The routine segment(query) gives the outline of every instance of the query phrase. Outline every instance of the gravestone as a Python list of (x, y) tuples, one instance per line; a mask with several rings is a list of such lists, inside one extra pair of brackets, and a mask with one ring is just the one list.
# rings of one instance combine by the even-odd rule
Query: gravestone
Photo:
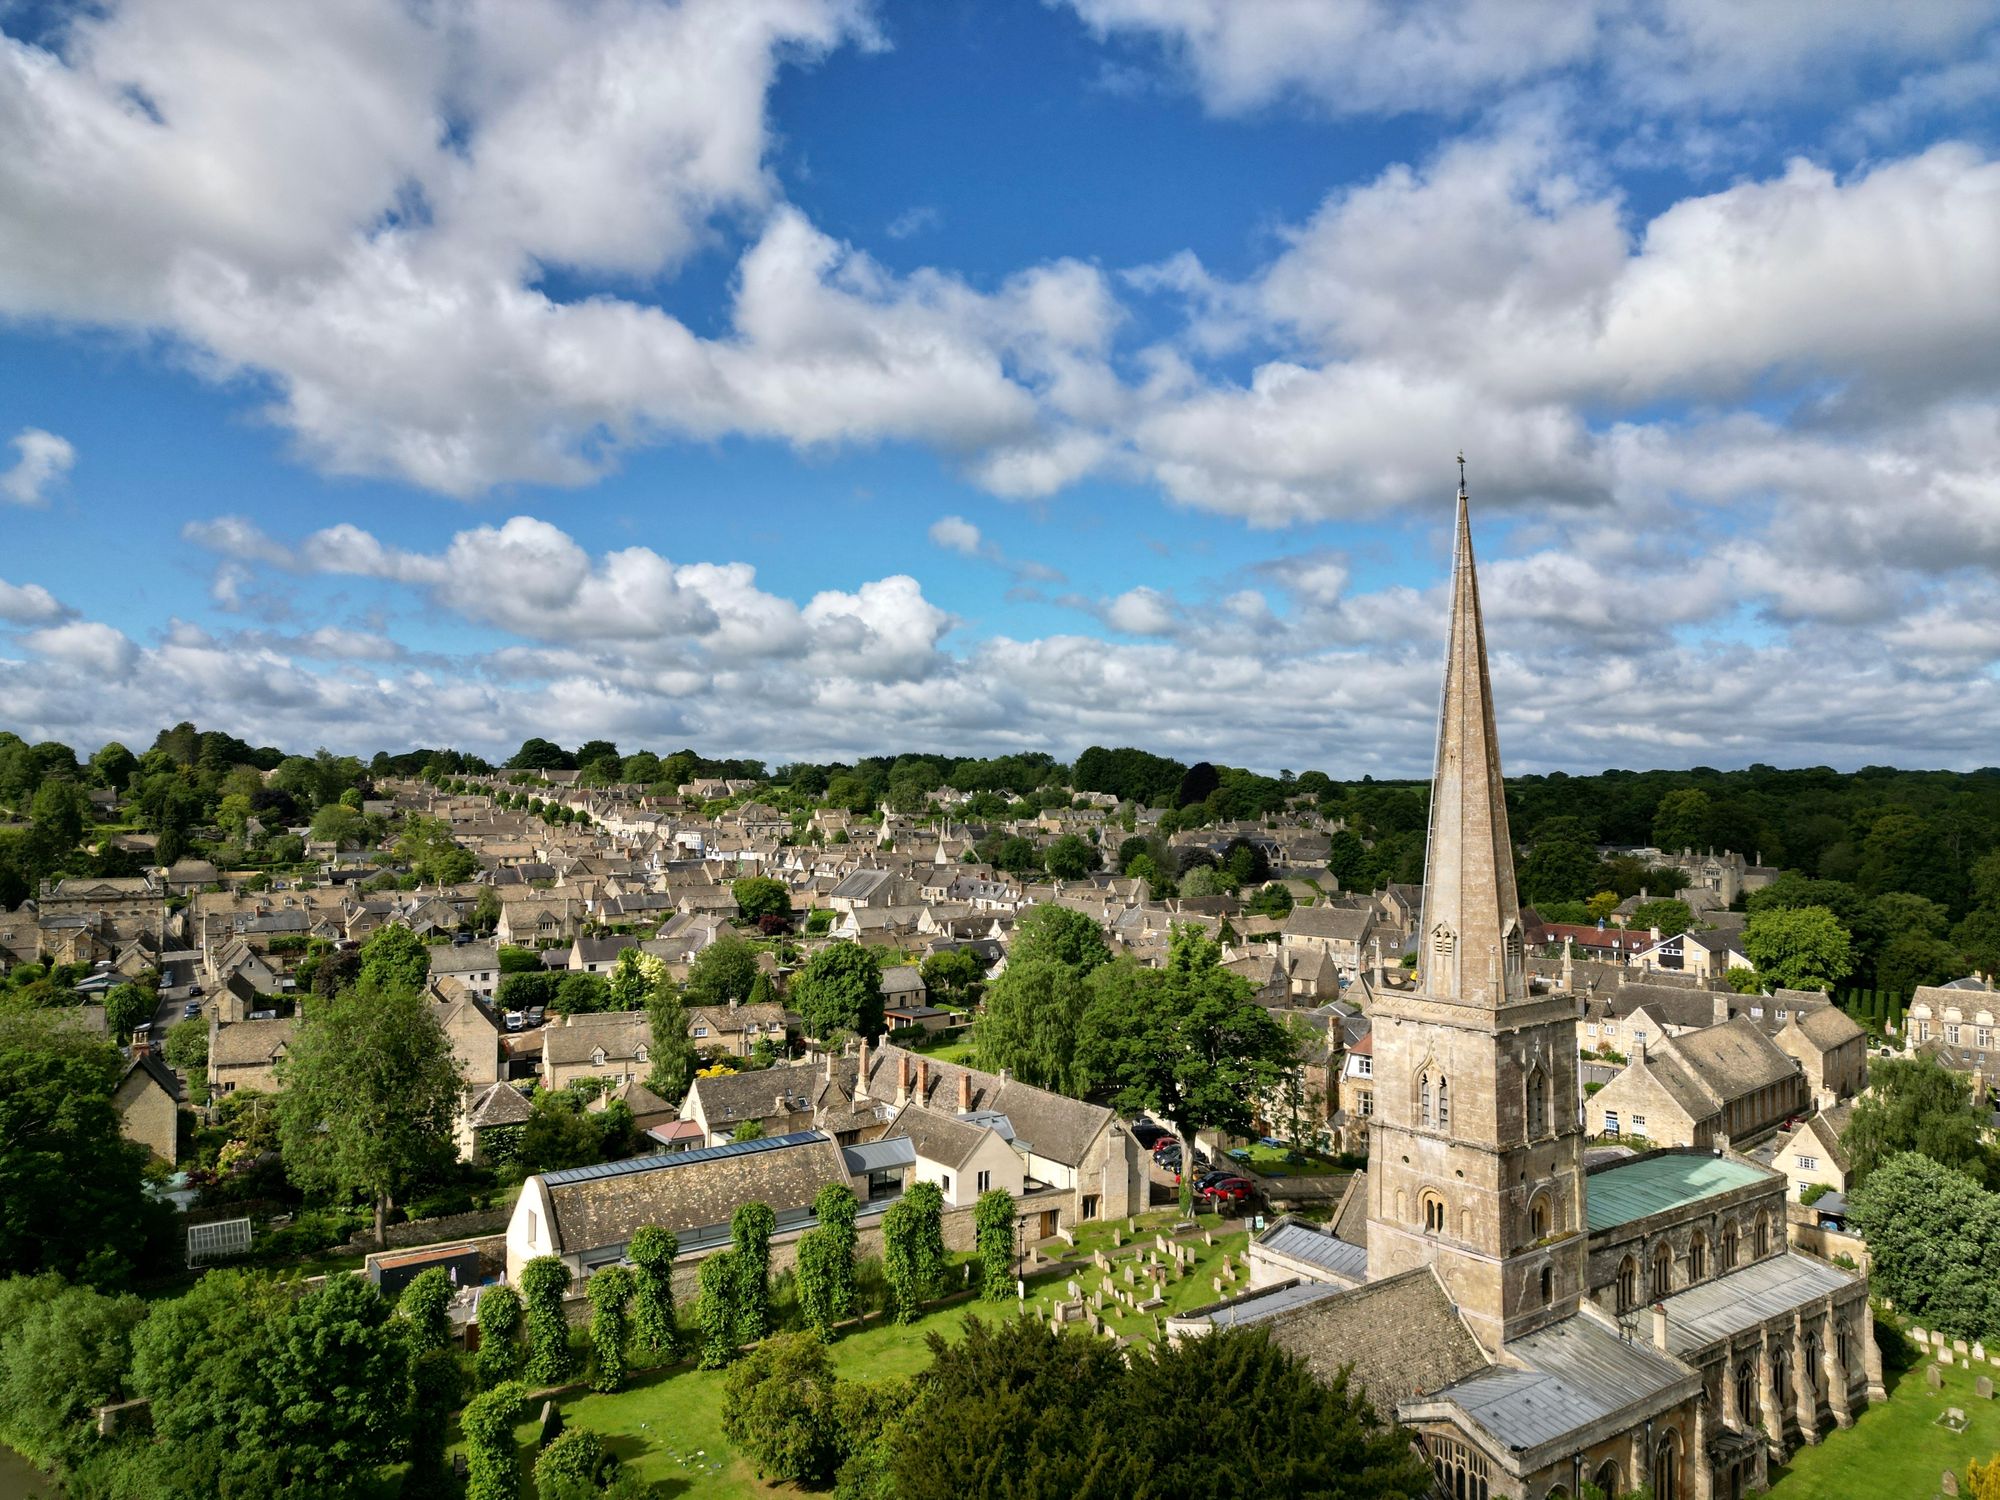
[(1975, 1395), (1981, 1399), (1992, 1400), (1994, 1387), (1991, 1377), (1983, 1375), (1977, 1378), (1975, 1382)]
[(1942, 1389), (1942, 1370), (1937, 1364), (1931, 1364), (1926, 1367), (1926, 1380), (1929, 1390), (1938, 1391)]
[(1967, 1341), (1961, 1338), (1954, 1340), (1952, 1346), (1954, 1351), (1959, 1355), (1963, 1356), (1969, 1354), (1969, 1346)]
[(1066, 1290), (1070, 1299), (1075, 1300), (1081, 1297), (1081, 1289), (1078, 1282), (1074, 1279), (1069, 1279), (1066, 1284)]
[(1947, 1470), (1942, 1473), (1940, 1484), (1940, 1493), (1945, 1496), (1957, 1496), (1959, 1492), (1958, 1482), (1954, 1471)]
[(1212, 1285), (1215, 1293), (1219, 1298), (1223, 1293), (1223, 1283), (1222, 1279), (1219, 1275), (1212, 1278)]
[(1123, 1279), (1128, 1286), (1135, 1284), (1136, 1277), (1134, 1263), (1128, 1260), (1123, 1266)]
[(1953, 1351), (1948, 1348), (1939, 1348), (1937, 1355), (1939, 1362), (1945, 1365), (1950, 1365), (1954, 1363)]
[(1212, 1247), (1214, 1243), (1213, 1231), (1204, 1230), (1203, 1237), (1205, 1244)]
[(1984, 1362), (1987, 1357), (1986, 1351), (1982, 1342), (1975, 1341), (1972, 1346), (1971, 1353), (1974, 1360)]
[(1926, 1343), (1929, 1337), (1924, 1329), (1916, 1327), (1912, 1327), (1910, 1331), (1910, 1337), (1915, 1341), (1919, 1343)]
[(545, 1448), (557, 1438), (564, 1431), (564, 1422), (561, 1412), (553, 1400), (544, 1401), (539, 1418), (540, 1434), (539, 1438), (540, 1446)]

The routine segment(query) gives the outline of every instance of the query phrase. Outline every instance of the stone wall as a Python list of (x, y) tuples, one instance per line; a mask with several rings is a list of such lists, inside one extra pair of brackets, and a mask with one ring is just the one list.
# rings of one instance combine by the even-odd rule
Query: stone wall
[[(505, 1232), (513, 1210), (509, 1206), (456, 1215), (412, 1221), (387, 1226), (385, 1233), (388, 1249), (398, 1249), (499, 1236), (504, 1244)], [(379, 1249), (370, 1226), (353, 1236), (345, 1248), (353, 1253), (366, 1253)]]

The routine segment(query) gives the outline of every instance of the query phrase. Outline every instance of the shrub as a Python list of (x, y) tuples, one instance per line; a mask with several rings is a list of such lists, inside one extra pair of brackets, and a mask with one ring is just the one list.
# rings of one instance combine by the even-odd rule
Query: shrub
[(731, 1230), (738, 1280), (737, 1343), (753, 1342), (764, 1337), (769, 1329), (769, 1295), (768, 1274), (770, 1238), (775, 1228), (775, 1214), (768, 1204), (748, 1201), (738, 1206), (732, 1215)]
[(516, 1500), (521, 1487), (517, 1452), (512, 1428), (526, 1399), (526, 1388), (518, 1381), (508, 1381), (473, 1399), (465, 1408), (460, 1421), (466, 1444), (468, 1467), (466, 1500)]
[(590, 1335), (595, 1359), (591, 1385), (595, 1391), (612, 1392), (623, 1387), (625, 1376), (625, 1349), (630, 1323), (628, 1308), (634, 1289), (633, 1272), (621, 1265), (611, 1265), (595, 1272), (585, 1285), (592, 1312)]
[(426, 1353), (448, 1349), (451, 1342), (451, 1325), (449, 1311), (454, 1292), (450, 1279), (442, 1267), (432, 1267), (420, 1273), (407, 1284), (398, 1300), (398, 1310), (408, 1324), (408, 1337), (413, 1354), (420, 1357)]
[(565, 1500), (569, 1496), (595, 1496), (608, 1457), (597, 1434), (587, 1428), (567, 1428), (541, 1452), (534, 1466), (535, 1485), (542, 1500)]
[(820, 1342), (808, 1333), (773, 1337), (757, 1347), (725, 1378), (722, 1411), (723, 1433), (750, 1458), (760, 1479), (768, 1477), (794, 1483), (822, 1485), (831, 1479), (840, 1459), (835, 1380), (829, 1356)]
[(739, 1298), (739, 1278), (735, 1251), (718, 1251), (702, 1262), (698, 1276), (697, 1320), (703, 1335), (699, 1363), (704, 1370), (722, 1368), (734, 1358), (738, 1348), (737, 1325)]
[(634, 1265), (634, 1299), (633, 1320), (636, 1339), (644, 1348), (671, 1358), (676, 1352), (678, 1339), (671, 1271), (678, 1252), (678, 1238), (662, 1227), (649, 1225), (636, 1230), (627, 1248), (627, 1255)]
[(562, 1305), (573, 1279), (568, 1268), (557, 1256), (549, 1255), (531, 1259), (523, 1269), (521, 1281), (530, 1350), (526, 1371), (528, 1380), (544, 1385), (557, 1385), (571, 1378), (575, 1371), (575, 1358), (569, 1342), (569, 1328)]
[(481, 1341), (475, 1360), (475, 1372), (480, 1387), (490, 1387), (520, 1376), (524, 1352), (517, 1336), (524, 1315), (520, 1297), (511, 1287), (496, 1285), (484, 1289), (479, 1298), (476, 1315)]
[(1012, 1257), (1015, 1231), (1015, 1206), (1012, 1196), (1004, 1189), (996, 1188), (980, 1195), (974, 1213), (977, 1257), (981, 1265), (982, 1295), (986, 1300), (1001, 1301), (1014, 1292)]

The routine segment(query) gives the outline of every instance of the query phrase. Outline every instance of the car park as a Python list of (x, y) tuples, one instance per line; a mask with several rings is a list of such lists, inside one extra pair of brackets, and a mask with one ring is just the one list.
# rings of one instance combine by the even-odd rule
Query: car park
[(1151, 1121), (1142, 1120), (1132, 1123), (1131, 1130), (1133, 1137), (1150, 1152), (1158, 1149), (1163, 1143), (1172, 1141), (1173, 1137), (1165, 1128)]
[(1228, 1202), (1241, 1202), (1249, 1198), (1253, 1190), (1252, 1183), (1241, 1177), (1227, 1176), (1198, 1189), (1199, 1195), (1213, 1203)]

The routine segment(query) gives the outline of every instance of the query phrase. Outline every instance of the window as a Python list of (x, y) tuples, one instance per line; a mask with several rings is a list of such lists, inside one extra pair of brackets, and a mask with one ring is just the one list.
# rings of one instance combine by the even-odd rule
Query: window
[(1945, 1025), (1944, 1031), (1946, 1044), (1954, 1047), (1959, 1045), (1961, 1028), (1957, 1023)]
[(941, 1190), (944, 1195), (949, 1197), (952, 1191), (952, 1182), (950, 1174), (941, 1174), (940, 1184)]
[(1551, 1231), (1551, 1212), (1548, 1198), (1545, 1194), (1536, 1196), (1530, 1208), (1530, 1227), (1532, 1236), (1538, 1240), (1546, 1237)]
[(1365, 1078), (1372, 1078), (1372, 1057), (1367, 1055), (1361, 1055), (1354, 1058), (1355, 1066), (1355, 1076)]
[(1667, 1295), (1672, 1291), (1672, 1278), (1673, 1256), (1670, 1246), (1663, 1243), (1656, 1249), (1653, 1257), (1652, 1294), (1656, 1300)]
[(1761, 1006), (1754, 1005), (1750, 1007), (1750, 1014), (1753, 1019), (1762, 1019), (1763, 1015), (1763, 1010)]
[(1373, 1113), (1373, 1095), (1372, 1091), (1360, 1091), (1357, 1096), (1358, 1110), (1359, 1115), (1364, 1118), (1371, 1117)]
[(1690, 1282), (1699, 1281), (1706, 1276), (1707, 1243), (1704, 1236), (1697, 1232), (1690, 1241), (1688, 1256), (1688, 1277)]
[(1604, 1116), (1604, 1129), (1603, 1133), (1607, 1136), (1617, 1136), (1620, 1132), (1619, 1118), (1617, 1112), (1613, 1110), (1606, 1110)]
[(1631, 1129), (1636, 1133), (1643, 1135), (1646, 1128), (1646, 1116), (1634, 1112), (1630, 1119)]
[(983, 1194), (991, 1188), (991, 1170), (983, 1170), (978, 1172), (976, 1177), (977, 1191)]
[(1551, 1305), (1553, 1297), (1553, 1279), (1552, 1268), (1545, 1265), (1540, 1272), (1540, 1287), (1541, 1299), (1544, 1306)]
[(1931, 1024), (1928, 1020), (1919, 1020), (1916, 1024), (1917, 1038), (1920, 1042), (1930, 1040), (1933, 1034)]
[(1801, 1155), (1797, 1159), (1797, 1164), (1800, 1170), (1807, 1171), (1817, 1170), (1817, 1160), (1815, 1156)]
[(1430, 1234), (1442, 1233), (1446, 1224), (1446, 1206), (1442, 1198), (1434, 1192), (1426, 1191), (1422, 1196), (1421, 1202), (1424, 1231)]
[(1738, 1259), (1738, 1233), (1734, 1223), (1724, 1227), (1721, 1249), (1721, 1270), (1726, 1271), (1734, 1269)]
[(1754, 1430), (1758, 1421), (1757, 1387), (1754, 1366), (1747, 1360), (1737, 1367), (1735, 1378), (1736, 1408), (1739, 1425), (1746, 1431)]
[(698, 1024), (693, 1030), (692, 1034), (694, 1038), (699, 1039), (709, 1037), (709, 1028)]
[(1530, 1068), (1526, 1082), (1526, 1111), (1527, 1133), (1532, 1139), (1546, 1133), (1548, 1126), (1548, 1081), (1538, 1068)]
[(1757, 1219), (1755, 1229), (1755, 1257), (1762, 1258), (1769, 1253), (1770, 1225), (1768, 1215), (1760, 1213)]
[(527, 1212), (527, 1240), (530, 1245), (534, 1244), (538, 1238), (538, 1218), (536, 1212), (530, 1208)]
[(1786, 1008), (1781, 1007), (1776, 1009), (1775, 1016), (1777, 1020), (1782, 1021), (1789, 1019), (1789, 1014)]
[(1624, 1312), (1632, 1310), (1638, 1304), (1638, 1271), (1636, 1261), (1628, 1255), (1621, 1264), (1616, 1281), (1617, 1311)]
[(1975, 1035), (1975, 1044), (1978, 1049), (1983, 1050), (1989, 1049), (1992, 1044), (1992, 1032), (1990, 1028), (1982, 1026), (1977, 1029)]
[(1448, 1090), (1448, 1081), (1441, 1075), (1437, 1081), (1436, 1098), (1436, 1123), (1439, 1130), (1448, 1129), (1450, 1120)]
[(1632, 1035), (1635, 1046), (1643, 1047), (1647, 1040), (1648, 1033), (1642, 1028), (1635, 1028)]
[(1615, 1022), (1607, 1022), (1604, 1027), (1604, 1031), (1607, 1036), (1615, 1036), (1617, 1033), (1617, 1026)]
[(1430, 1454), (1438, 1484), (1434, 1493), (1456, 1500), (1489, 1500), (1487, 1460), (1480, 1453), (1449, 1437), (1426, 1435), (1423, 1441)]

